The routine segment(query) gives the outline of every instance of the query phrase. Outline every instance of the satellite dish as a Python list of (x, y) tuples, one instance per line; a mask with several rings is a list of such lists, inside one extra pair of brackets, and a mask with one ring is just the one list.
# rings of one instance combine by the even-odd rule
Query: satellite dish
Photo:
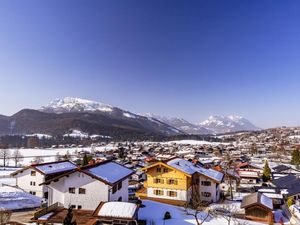
[(223, 191), (228, 191), (229, 189), (229, 185), (225, 183), (221, 183), (220, 185), (220, 189)]

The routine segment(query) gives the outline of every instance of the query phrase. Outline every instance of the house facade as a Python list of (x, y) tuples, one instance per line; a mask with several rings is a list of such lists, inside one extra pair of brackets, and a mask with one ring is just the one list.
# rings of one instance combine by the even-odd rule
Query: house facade
[(75, 171), (70, 172), (54, 178), (45, 182), (47, 186), (49, 194), (48, 202), (48, 206), (58, 203), (66, 208), (70, 207), (78, 209), (93, 210), (99, 205), (99, 202), (122, 201), (128, 201), (128, 178), (132, 175), (133, 171), (112, 161), (106, 161), (79, 168)]
[(71, 171), (78, 167), (70, 161), (58, 161), (60, 162), (55, 162), (39, 164), (34, 164), (19, 170), (18, 170), (11, 174), (12, 177), (16, 178), (16, 185), (23, 190), (33, 195), (43, 198), (48, 198), (48, 190), (46, 186), (40, 184), (57, 175)]
[(142, 169), (147, 175), (147, 180), (144, 184), (144, 190), (136, 193), (137, 197), (159, 199), (165, 199), (177, 201), (189, 201), (192, 195), (192, 191), (197, 191), (197, 193), (203, 201), (212, 202), (217, 202), (220, 197), (220, 184), (223, 179), (223, 173), (210, 169), (206, 169), (186, 160), (179, 158), (175, 158), (170, 160), (158, 162)]

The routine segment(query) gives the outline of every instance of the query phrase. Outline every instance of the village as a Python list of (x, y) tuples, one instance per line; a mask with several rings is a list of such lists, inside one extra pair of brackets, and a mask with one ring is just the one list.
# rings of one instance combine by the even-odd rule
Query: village
[[(229, 224), (300, 224), (300, 183), (299, 156), (300, 130), (296, 128), (278, 128), (256, 132), (242, 132), (218, 136), (219, 142), (192, 140), (183, 140), (163, 142), (123, 142), (95, 143), (90, 146), (54, 146), (50, 149), (18, 149), (19, 157), (16, 163), (16, 157), (7, 157), (1, 169), (0, 205), (2, 212), (2, 218), (11, 223), (26, 224), (63, 224), (66, 219), (81, 224)], [(28, 211), (25, 217), (22, 211)], [(44, 153), (50, 151), (49, 155)]]

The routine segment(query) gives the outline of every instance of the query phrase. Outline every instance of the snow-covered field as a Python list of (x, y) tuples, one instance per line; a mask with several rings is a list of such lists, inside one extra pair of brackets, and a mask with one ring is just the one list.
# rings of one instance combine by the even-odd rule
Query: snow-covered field
[[(185, 214), (183, 208), (165, 204), (146, 200), (143, 201), (144, 208), (139, 208), (139, 219), (143, 220), (147, 220), (147, 225), (155, 224), (156, 225), (193, 225), (197, 224), (194, 218)], [(229, 223), (225, 219), (221, 218), (209, 217), (202, 225), (226, 225)], [(258, 222), (238, 220), (240, 222), (246, 222), (247, 225), (261, 225), (264, 223), (258, 223)], [(164, 215), (166, 211), (170, 212), (172, 218), (169, 220), (163, 220)], [(199, 219), (201, 216), (205, 216), (205, 212), (199, 215)], [(231, 225), (235, 225), (235, 222), (231, 222)]]
[[(93, 149), (90, 147), (81, 148), (77, 147), (73, 147), (75, 148), (58, 148), (40, 149), (36, 148), (32, 149), (19, 149), (20, 154), (23, 156), (22, 161), (20, 161), (20, 165), (23, 166), (29, 165), (33, 162), (36, 157), (42, 157), (44, 163), (45, 162), (51, 162), (55, 161), (57, 153), (58, 154), (63, 157), (65, 154), (76, 155), (77, 152), (85, 151), (89, 152)], [(94, 150), (103, 152), (108, 151), (115, 148), (116, 147), (110, 146), (103, 146), (99, 147), (95, 147)], [(14, 160), (15, 159), (11, 158), (7, 161), (7, 166), (14, 166), (15, 164)], [(14, 149), (9, 149), (12, 155), (15, 150), (16, 149)], [(0, 159), (0, 165), (3, 165), (3, 161), (4, 160)]]
[(14, 186), (16, 185), (16, 179), (14, 178), (9, 177), (10, 174), (19, 169), (20, 168), (8, 167), (0, 167), (0, 186), (4, 185), (3, 184)]

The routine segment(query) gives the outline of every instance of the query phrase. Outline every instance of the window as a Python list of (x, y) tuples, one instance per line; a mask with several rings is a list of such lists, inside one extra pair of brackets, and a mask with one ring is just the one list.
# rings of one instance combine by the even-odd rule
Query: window
[(86, 189), (82, 188), (79, 188), (79, 194), (86, 194)]
[(77, 207), (75, 205), (71, 205), (71, 208), (75, 209)]
[(70, 187), (69, 189), (69, 193), (74, 194), (75, 194), (75, 188), (74, 187)]
[(118, 189), (119, 191), (122, 187), (122, 181), (118, 183)]
[(169, 197), (177, 197), (177, 192), (175, 191), (168, 191), (167, 193)]
[(168, 182), (169, 185), (177, 185), (178, 184), (177, 180), (173, 179), (169, 179)]
[(209, 181), (201, 181), (201, 185), (204, 186), (211, 186), (211, 182)]
[(211, 197), (211, 193), (209, 192), (201, 192), (201, 195), (204, 197)]
[(162, 190), (155, 189), (154, 191), (154, 195), (161, 195), (159, 196), (164, 195), (164, 191)]
[(78, 204), (77, 209), (81, 210), (79, 209), (82, 209), (82, 207), (83, 206), (79, 205)]
[(33, 186), (37, 185), (36, 184), (36, 182), (30, 181), (30, 185)]
[(161, 179), (157, 178), (155, 178), (154, 181), (154, 183), (160, 184), (158, 183), (162, 184), (165, 182)]
[(31, 176), (36, 176), (36, 171), (31, 171)]
[(164, 173), (167, 173), (168, 171), (167, 167), (166, 169), (165, 167), (163, 170)]
[(156, 168), (156, 172), (161, 173), (161, 168)]
[(36, 195), (36, 193), (37, 192), (33, 191), (28, 192), (33, 195)]
[(118, 187), (118, 185), (114, 185), (112, 189), (112, 190), (113, 195), (116, 191), (117, 193)]

